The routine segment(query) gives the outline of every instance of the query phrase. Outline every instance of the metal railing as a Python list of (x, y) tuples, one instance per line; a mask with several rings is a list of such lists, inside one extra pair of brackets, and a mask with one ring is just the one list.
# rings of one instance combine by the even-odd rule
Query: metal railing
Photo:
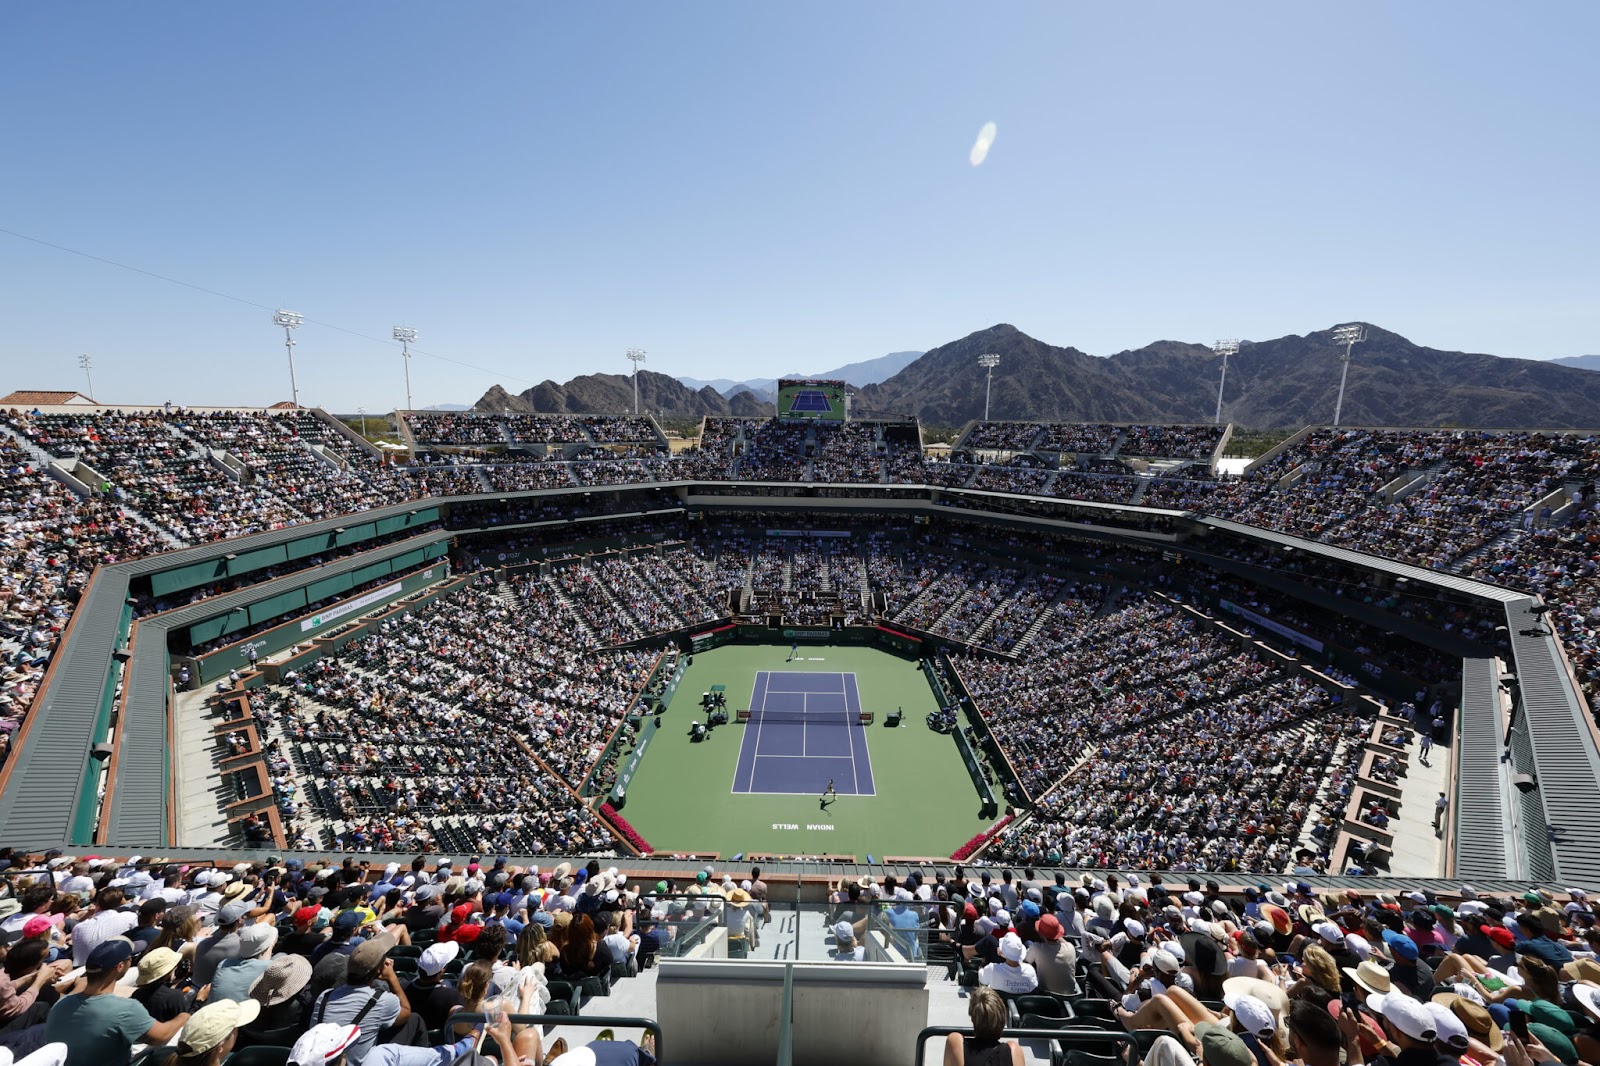
[[(642, 1029), (653, 1036), (655, 1045), (654, 1055), (659, 1061), (664, 1055), (663, 1033), (659, 1023), (652, 1019), (643, 1018), (584, 1015), (559, 1015), (509, 1014), (505, 1016), (512, 1025), (543, 1026), (561, 1026), (571, 1028), (614, 1029)], [(452, 1026), (464, 1023), (488, 1023), (489, 1017), (481, 1012), (472, 1013), (462, 1012), (451, 1016), (449, 1020)]]

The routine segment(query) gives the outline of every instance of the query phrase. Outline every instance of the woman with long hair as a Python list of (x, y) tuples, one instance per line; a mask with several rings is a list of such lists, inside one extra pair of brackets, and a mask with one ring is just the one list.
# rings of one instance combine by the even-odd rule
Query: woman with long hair
[(576, 915), (566, 931), (566, 941), (560, 953), (560, 968), (562, 973), (571, 977), (578, 978), (595, 974), (595, 958), (598, 939), (593, 923), (587, 915)]

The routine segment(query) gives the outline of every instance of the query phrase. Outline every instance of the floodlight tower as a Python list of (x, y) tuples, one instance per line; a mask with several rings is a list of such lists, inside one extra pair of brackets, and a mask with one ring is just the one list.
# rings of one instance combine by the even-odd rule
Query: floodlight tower
[(94, 399), (93, 393), (92, 376), (91, 372), (92, 368), (92, 357), (87, 353), (79, 355), (78, 364), (85, 373), (88, 390), (87, 394), (91, 400)]
[(293, 356), (293, 348), (296, 343), (293, 337), (293, 330), (299, 328), (303, 321), (303, 316), (297, 312), (278, 308), (273, 317), (274, 324), (284, 328), (285, 340), (291, 379), (292, 402), (298, 407), (298, 392), (295, 375)]
[(1344, 345), (1345, 351), (1341, 358), (1342, 366), (1341, 379), (1333, 424), (1334, 429), (1339, 427), (1341, 418), (1343, 401), (1353, 345), (1365, 340), (1364, 327), (1359, 324), (1347, 324), (1335, 328), (1332, 332), (1332, 338), (1335, 343)]
[(633, 364), (634, 415), (638, 416), (640, 412), (640, 407), (638, 385), (638, 369), (640, 364), (646, 361), (646, 351), (642, 349), (632, 348), (627, 350), (626, 356)]
[(409, 377), (409, 344), (414, 342), (417, 338), (417, 331), (411, 328), (403, 327), (394, 327), (392, 337), (401, 343), (405, 371), (406, 401), (406, 407), (408, 411), (412, 409), (412, 395)]
[(1239, 351), (1239, 341), (1235, 339), (1216, 340), (1212, 346), (1213, 353), (1222, 357), (1216, 412), (1214, 419), (1214, 424), (1221, 424), (1224, 390), (1229, 356)]
[(999, 364), (1000, 358), (998, 354), (988, 353), (979, 355), (978, 364), (986, 369), (986, 381), (984, 419), (985, 423), (989, 420), (990, 402), (993, 368)]

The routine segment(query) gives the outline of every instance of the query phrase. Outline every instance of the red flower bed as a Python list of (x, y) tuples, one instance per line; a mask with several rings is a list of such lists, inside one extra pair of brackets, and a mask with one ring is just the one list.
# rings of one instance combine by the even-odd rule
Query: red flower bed
[(964, 861), (976, 851), (990, 838), (1001, 830), (1008, 824), (1012, 817), (1010, 814), (1004, 816), (990, 828), (974, 836), (951, 855), (952, 861)]
[(609, 803), (602, 803), (599, 809), (602, 816), (636, 849), (640, 852), (646, 854), (652, 853), (654, 849)]

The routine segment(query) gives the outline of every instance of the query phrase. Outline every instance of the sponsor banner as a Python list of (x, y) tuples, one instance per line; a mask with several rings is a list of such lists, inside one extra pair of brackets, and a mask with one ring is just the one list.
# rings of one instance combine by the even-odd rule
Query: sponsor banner
[(1254, 624), (1319, 653), (1324, 652), (1324, 643), (1318, 640), (1248, 609), (1244, 608), (1225, 599), (1221, 599), (1218, 606)]
[(853, 535), (849, 531), (827, 530), (766, 529), (766, 536), (771, 537), (804, 538), (810, 537), (819, 538), (849, 538)]
[(610, 793), (610, 799), (614, 807), (625, 800), (627, 790), (656, 731), (653, 719), (647, 719), (641, 729), (639, 742), (626, 760)]
[[(320, 629), (340, 619), (402, 592), (402, 582), (395, 582), (334, 606), (300, 621), (299, 625), (301, 632), (309, 632)], [(432, 569), (423, 572), (422, 577), (429, 580), (432, 576)]]
[(952, 733), (964, 764), (975, 786), (981, 800), (986, 804), (992, 804), (996, 802), (993, 792), (985, 778), (980, 762), (967, 740), (962, 729), (958, 726)]
[(781, 631), (784, 639), (795, 640), (828, 641), (832, 636), (832, 631), (828, 629), (797, 629), (787, 628)]

